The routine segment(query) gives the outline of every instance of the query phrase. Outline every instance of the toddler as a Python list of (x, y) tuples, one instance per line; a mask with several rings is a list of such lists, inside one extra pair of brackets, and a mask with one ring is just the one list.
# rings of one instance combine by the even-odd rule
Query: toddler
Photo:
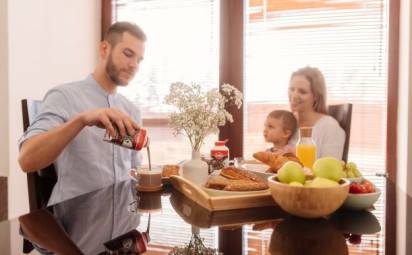
[(292, 137), (295, 132), (297, 128), (297, 121), (295, 117), (292, 112), (284, 110), (274, 110), (268, 114), (264, 126), (264, 130), (263, 134), (266, 142), (274, 144), (273, 147), (267, 150), (280, 155), (287, 153), (291, 153), (295, 154), (295, 147), (291, 144), (288, 143), (290, 138)]

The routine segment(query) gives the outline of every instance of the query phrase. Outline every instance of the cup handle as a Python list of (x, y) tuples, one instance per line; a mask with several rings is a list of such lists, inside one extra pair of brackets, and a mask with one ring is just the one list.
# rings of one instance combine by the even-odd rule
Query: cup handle
[(136, 169), (131, 169), (129, 172), (129, 176), (133, 177), (131, 178), (133, 179), (137, 182), (139, 181), (140, 177), (137, 173)]

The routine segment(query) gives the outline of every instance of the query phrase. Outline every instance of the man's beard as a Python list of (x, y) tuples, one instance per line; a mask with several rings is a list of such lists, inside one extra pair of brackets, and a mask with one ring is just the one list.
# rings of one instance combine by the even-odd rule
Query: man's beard
[(120, 75), (120, 71), (114, 63), (113, 61), (112, 54), (113, 53), (110, 53), (107, 64), (106, 65), (106, 71), (111, 81), (116, 85), (126, 85), (129, 83), (127, 82), (122, 82), (119, 77)]

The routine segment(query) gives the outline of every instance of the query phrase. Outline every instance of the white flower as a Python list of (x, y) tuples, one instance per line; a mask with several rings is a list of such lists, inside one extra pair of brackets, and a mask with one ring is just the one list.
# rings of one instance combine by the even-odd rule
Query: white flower
[(206, 136), (219, 131), (218, 127), (225, 125), (226, 121), (233, 122), (233, 116), (226, 110), (225, 106), (233, 105), (240, 109), (243, 97), (242, 93), (230, 84), (223, 84), (220, 89), (215, 88), (205, 92), (201, 91), (201, 85), (193, 83), (189, 85), (181, 82), (171, 83), (170, 92), (165, 98), (165, 103), (176, 107), (176, 112), (170, 114), (170, 124), (176, 135), (183, 132), (188, 136), (193, 150), (198, 151), (203, 143)]

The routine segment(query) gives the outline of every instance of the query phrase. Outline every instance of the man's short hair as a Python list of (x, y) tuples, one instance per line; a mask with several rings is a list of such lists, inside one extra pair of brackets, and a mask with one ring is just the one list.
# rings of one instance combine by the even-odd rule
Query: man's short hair
[(129, 22), (117, 22), (113, 24), (109, 27), (109, 28), (105, 35), (104, 40), (106, 40), (113, 48), (120, 41), (122, 37), (124, 32), (128, 32), (129, 33), (133, 36), (142, 41), (145, 42), (147, 38), (145, 33), (144, 32), (140, 27), (133, 23)]

